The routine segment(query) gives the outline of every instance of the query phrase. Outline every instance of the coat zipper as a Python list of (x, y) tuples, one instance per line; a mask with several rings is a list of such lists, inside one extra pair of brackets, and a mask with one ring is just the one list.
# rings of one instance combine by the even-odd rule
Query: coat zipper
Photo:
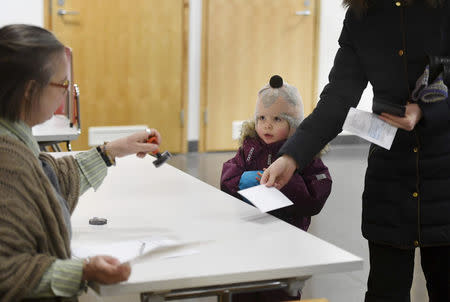
[(270, 166), (272, 162), (272, 154), (268, 154), (267, 165), (268, 166)]
[(406, 18), (405, 13), (403, 5), (400, 9), (401, 28), (400, 28), (402, 35), (402, 45), (403, 55), (402, 55), (405, 74), (406, 84), (407, 90), (408, 88), (408, 94), (410, 98), (411, 96), (411, 91), (409, 83), (408, 68), (408, 63), (407, 58), (408, 54), (406, 42), (407, 39), (405, 26)]
[(421, 221), (420, 209), (421, 207), (421, 193), (419, 189), (420, 183), (419, 178), (420, 180), (419, 165), (419, 153), (421, 149), (420, 148), (420, 142), (419, 137), (416, 130), (414, 130), (414, 131), (416, 138), (417, 143), (416, 162), (416, 178), (417, 176), (416, 183), (416, 192), (418, 193), (417, 200), (417, 212), (418, 226), (417, 224), (418, 232), (418, 239), (419, 247), (421, 244), (421, 227), (420, 229)]
[[(416, 137), (418, 151), (417, 149), (416, 156), (416, 191), (418, 195), (417, 197), (417, 226), (418, 246), (422, 245), (421, 244), (421, 233), (420, 224), (421, 220), (420, 209), (420, 205), (421, 195), (419, 189), (419, 175), (420, 177), (419, 170), (419, 159), (420, 143), (419, 136), (415, 128), (414, 133)], [(405, 74), (406, 84), (408, 91), (409, 98), (411, 96), (411, 89), (409, 84), (408, 69), (408, 63), (407, 59), (408, 53), (406, 45), (406, 40), (407, 40), (405, 27), (406, 19), (404, 5), (400, 9), (400, 15), (401, 21), (400, 23), (402, 35), (402, 44), (404, 53), (403, 55), (403, 59)]]

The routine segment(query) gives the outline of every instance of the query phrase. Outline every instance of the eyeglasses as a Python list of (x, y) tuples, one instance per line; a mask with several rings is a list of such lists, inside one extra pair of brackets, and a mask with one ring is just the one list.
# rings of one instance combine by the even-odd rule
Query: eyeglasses
[(70, 86), (71, 86), (71, 84), (69, 80), (66, 80), (62, 83), (58, 83), (50, 82), (49, 85), (52, 86), (63, 88), (64, 88), (64, 94), (68, 91)]

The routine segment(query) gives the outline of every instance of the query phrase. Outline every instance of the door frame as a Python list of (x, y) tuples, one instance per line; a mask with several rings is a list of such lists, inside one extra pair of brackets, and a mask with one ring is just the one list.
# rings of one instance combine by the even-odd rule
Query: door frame
[[(210, 0), (203, 0), (202, 7), (202, 44), (201, 49), (202, 51), (201, 66), (200, 95), (199, 122), (199, 131), (198, 152), (206, 152), (206, 128), (205, 117), (207, 114), (207, 105), (208, 69), (208, 46), (208, 40), (209, 10)], [(311, 89), (313, 98), (318, 101), (318, 72), (319, 50), (320, 24), (321, 18), (320, 14), (321, 10), (321, 0), (311, 0), (316, 2), (314, 10), (315, 17), (314, 30), (314, 37), (313, 48), (314, 48), (312, 76), (313, 76)], [(317, 102), (311, 104), (310, 112), (314, 109)]]
[[(181, 102), (181, 109), (184, 115), (179, 119), (183, 119), (183, 129), (181, 135), (180, 150), (182, 151), (179, 153), (188, 153), (188, 142), (187, 138), (188, 124), (188, 85), (189, 81), (188, 77), (189, 33), (189, 17), (190, 9), (189, 0), (179, 0), (183, 1), (182, 24), (183, 24), (182, 45), (182, 57)], [(53, 30), (52, 17), (52, 10), (53, 0), (44, 0), (44, 28), (51, 31)]]

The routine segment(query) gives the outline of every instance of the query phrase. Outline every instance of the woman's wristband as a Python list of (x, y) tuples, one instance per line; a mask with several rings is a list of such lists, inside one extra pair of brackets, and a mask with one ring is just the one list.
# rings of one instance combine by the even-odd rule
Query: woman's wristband
[(81, 282), (80, 287), (80, 289), (87, 293), (88, 287), (88, 282), (87, 270), (87, 266), (90, 262), (90, 257), (86, 257), (88, 258), (83, 259), (83, 269)]
[(97, 147), (96, 149), (104, 161), (107, 167), (109, 167), (116, 164), (115, 161), (114, 157), (109, 153), (106, 147), (107, 142), (106, 142), (102, 145)]

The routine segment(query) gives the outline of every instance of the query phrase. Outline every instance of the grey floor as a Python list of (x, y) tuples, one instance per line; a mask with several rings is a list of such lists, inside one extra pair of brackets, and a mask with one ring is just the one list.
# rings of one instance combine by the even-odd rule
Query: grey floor
[[(332, 144), (330, 152), (322, 158), (332, 174), (333, 186), (332, 192), (323, 210), (313, 218), (309, 232), (314, 235), (365, 259), (363, 271), (320, 275), (316, 275), (306, 282), (302, 298), (326, 298), (331, 302), (363, 302), (366, 288), (366, 280), (369, 272), (367, 242), (362, 236), (360, 231), (361, 217), (361, 199), (368, 146), (367, 144)], [(190, 153), (182, 155), (177, 155), (172, 159), (170, 164), (207, 183), (219, 188), (220, 175), (223, 162), (234, 156), (234, 152), (224, 152), (220, 153)], [(416, 250), (416, 264), (413, 287), (411, 293), (411, 302), (423, 302), (428, 301), (423, 274), (421, 271), (419, 254)], [(118, 300), (107, 299), (103, 301), (139, 301), (134, 297), (124, 297)], [(202, 298), (188, 301), (213, 302), (214, 298)], [(84, 301), (100, 301), (102, 300), (84, 297)]]

